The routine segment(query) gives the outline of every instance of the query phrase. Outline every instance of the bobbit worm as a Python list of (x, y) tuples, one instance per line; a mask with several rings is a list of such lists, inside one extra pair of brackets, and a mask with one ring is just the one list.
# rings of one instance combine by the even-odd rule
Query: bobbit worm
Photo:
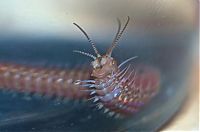
[(54, 96), (61, 98), (77, 99), (82, 100), (91, 100), (95, 104), (98, 109), (103, 109), (104, 112), (113, 117), (128, 116), (133, 114), (140, 110), (142, 106), (146, 104), (158, 93), (160, 85), (160, 75), (159, 71), (152, 67), (143, 65), (134, 67), (129, 63), (138, 57), (134, 56), (124, 61), (120, 64), (112, 56), (112, 51), (113, 51), (126, 28), (129, 22), (130, 18), (128, 17), (125, 25), (121, 28), (121, 23), (119, 19), (117, 19), (118, 23), (118, 29), (116, 34), (110, 47), (104, 55), (101, 55), (97, 49), (94, 42), (90, 38), (86, 32), (77, 24), (73, 23), (85, 36), (91, 45), (96, 55), (77, 50), (73, 51), (94, 59), (91, 63), (91, 70), (83, 69), (78, 70), (76, 69), (52, 69), (37, 67), (33, 67), (14, 64), (0, 64), (0, 89), (7, 89), (18, 92), (29, 93), (35, 93), (43, 95)]

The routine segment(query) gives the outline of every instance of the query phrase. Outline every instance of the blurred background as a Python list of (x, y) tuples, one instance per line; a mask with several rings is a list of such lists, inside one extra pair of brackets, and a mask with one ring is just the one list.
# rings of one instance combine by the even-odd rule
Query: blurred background
[(171, 34), (178, 30), (192, 30), (197, 27), (198, 23), (198, 2), (195, 0), (186, 1), (188, 0), (146, 0), (138, 1), (140, 0), (133, 1), (129, 0), (119, 1), (112, 0), (106, 1), (94, 0), (89, 1), (67, 0), (42, 0), (44, 1), (36, 0), (9, 0), (5, 1), (1, 1), (0, 6), (0, 18), (1, 36), (10, 36), (45, 37), (49, 36), (65, 38), (70, 39), (77, 39), (77, 36), (80, 39), (77, 29), (71, 23), (76, 22), (85, 27), (90, 34), (97, 40), (106, 41), (111, 39), (117, 29), (116, 18), (126, 19), (126, 16), (130, 16), (132, 20), (129, 27), (129, 33), (133, 32), (138, 34), (150, 32), (167, 32), (167, 31)]
[[(4, 1), (0, 1), (0, 60), (36, 65), (46, 62), (50, 65), (66, 65), (70, 67), (83, 63), (89, 63), (88, 59), (71, 53), (75, 49), (89, 52), (93, 52), (90, 46), (87, 42), (82, 34), (72, 23), (75, 22), (82, 26), (96, 43), (98, 49), (103, 53), (110, 44), (117, 30), (117, 23), (116, 18), (120, 18), (124, 24), (128, 15), (131, 19), (128, 27), (114, 52), (114, 56), (120, 61), (135, 55), (140, 57), (137, 63), (144, 63), (148, 65), (154, 66), (159, 69), (162, 75), (162, 79), (161, 92), (155, 100), (140, 113), (124, 123), (115, 121), (111, 124), (105, 125), (105, 130), (143, 130), (144, 126), (148, 130), (198, 130), (199, 101), (197, 100), (199, 92), (193, 92), (198, 90), (198, 76), (199, 72), (198, 68), (199, 62), (198, 48), (199, 8), (199, 2), (196, 0), (159, 0), (107, 0), (109, 1), (93, 0), (84, 1), (78, 0), (8, 0)], [(12, 99), (6, 93), (1, 93), (0, 97), (1, 101), (0, 120), (0, 130), (48, 130), (94, 130), (103, 129), (98, 124), (105, 122), (110, 122), (110, 119), (99, 118), (100, 114), (99, 115), (95, 112), (87, 111), (82, 115), (78, 115), (73, 109), (77, 109), (84, 113), (83, 110), (87, 109), (87, 106), (76, 105), (68, 111), (64, 109), (71, 104), (61, 105), (57, 103), (32, 99), (28, 101), (24, 100), (20, 97), (16, 97)], [(93, 128), (84, 127), (95, 120), (97, 121)], [(173, 117), (176, 114), (184, 113), (179, 118)], [(119, 124), (119, 128), (113, 128), (115, 124)], [(48, 119), (55, 119), (49, 124)], [(37, 106), (36, 112), (31, 110)], [(37, 124), (39, 123), (43, 122), (43, 126)], [(89, 116), (91, 112), (93, 119)], [(40, 119), (41, 115), (46, 115)], [(17, 125), (16, 120), (20, 120)], [(74, 116), (67, 117), (69, 114)], [(186, 113), (189, 113), (185, 119)], [(18, 105), (12, 105), (17, 103)]]

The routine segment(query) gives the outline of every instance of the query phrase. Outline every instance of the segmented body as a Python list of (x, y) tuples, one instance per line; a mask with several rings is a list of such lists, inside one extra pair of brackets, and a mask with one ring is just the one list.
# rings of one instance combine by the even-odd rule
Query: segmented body
[(89, 72), (83, 69), (81, 70), (76, 69), (72, 70), (54, 69), (38, 67), (33, 67), (20, 65), (12, 64), (0, 64), (0, 89), (6, 89), (13, 90), (18, 92), (31, 93), (35, 93), (48, 96), (55, 96), (61, 98), (76, 99), (87, 98), (88, 93), (81, 91), (85, 89), (86, 88), (79, 88), (81, 87), (73, 84), (75, 80), (80, 79), (88, 79), (90, 75), (89, 76)]
[[(108, 113), (111, 117), (112, 116), (116, 114), (125, 115), (130, 115), (140, 110), (140, 108), (148, 102), (158, 93), (160, 85), (160, 73), (156, 70), (150, 67), (145, 66), (141, 66), (134, 69), (130, 69), (129, 67), (125, 67), (125, 68), (113, 74), (113, 75), (103, 79), (94, 79), (96, 83), (89, 83), (87, 84), (90, 88), (91, 94), (95, 95), (92, 98), (94, 103), (96, 103), (96, 104), (99, 109), (104, 108), (104, 113)], [(82, 84), (82, 86), (86, 85), (86, 84)]]
[(96, 107), (100, 109), (104, 108), (104, 112), (110, 114), (111, 116), (118, 112), (121, 115), (128, 115), (132, 114), (136, 112), (154, 96), (158, 92), (160, 80), (160, 76), (158, 71), (152, 68), (143, 66), (138, 67), (134, 70), (130, 71), (131, 69), (126, 68), (116, 73), (109, 77), (102, 79), (96, 79), (94, 83), (89, 83), (96, 86), (88, 88), (80, 85), (76, 85), (77, 80), (86, 80), (91, 79), (89, 70), (67, 69), (63, 70), (59, 69), (53, 69), (38, 67), (33, 67), (20, 65), (6, 64), (0, 64), (0, 89), (5, 89), (12, 90), (18, 92), (38, 94), (48, 96), (54, 96), (59, 98), (68, 99), (79, 100), (88, 99), (93, 101), (98, 106)]

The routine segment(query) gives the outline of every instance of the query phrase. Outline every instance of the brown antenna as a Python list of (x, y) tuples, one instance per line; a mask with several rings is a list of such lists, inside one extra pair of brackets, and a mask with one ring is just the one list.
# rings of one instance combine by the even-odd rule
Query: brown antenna
[(95, 48), (95, 44), (90, 38), (87, 34), (78, 24), (74, 23), (73, 23), (73, 24), (80, 29), (78, 30), (82, 30), (80, 31), (85, 35), (89, 42), (92, 46), (94, 50), (97, 55), (97, 57), (101, 57), (101, 56), (98, 51), (96, 47)]
[[(117, 18), (118, 25), (118, 29), (114, 39), (113, 40), (112, 44), (113, 46), (113, 42), (114, 44), (118, 36), (121, 29), (121, 21)], [(108, 49), (107, 54), (109, 54), (111, 52), (112, 48), (112, 47)], [(111, 56), (111, 55), (110, 54), (110, 56)]]
[(111, 56), (113, 50), (116, 46), (118, 41), (121, 37), (129, 22), (130, 18), (128, 15), (127, 20), (127, 21), (124, 26), (122, 30), (121, 31), (120, 33), (121, 25), (121, 23), (119, 19), (117, 19), (118, 23), (118, 30), (114, 39), (111, 46), (107, 52), (107, 55), (110, 56)]
[(75, 52), (92, 58), (95, 60), (97, 58), (95, 56), (89, 53), (88, 53), (81, 51), (77, 50), (73, 50), (73, 52)]

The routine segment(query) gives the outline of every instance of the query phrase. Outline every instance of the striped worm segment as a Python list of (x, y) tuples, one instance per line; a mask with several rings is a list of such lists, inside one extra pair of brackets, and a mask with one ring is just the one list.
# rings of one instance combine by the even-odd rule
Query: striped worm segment
[(38, 67), (33, 68), (33, 67), (9, 64), (0, 64), (0, 88), (12, 90), (20, 92), (31, 93), (36, 93), (49, 96), (58, 96), (56, 97), (75, 99), (87, 98), (88, 93), (84, 92), (83, 93), (84, 88), (79, 88), (81, 87), (73, 84), (75, 80), (86, 79), (88, 79), (90, 75), (88, 71), (75, 69), (77, 70), (73, 70), (47, 69)]

